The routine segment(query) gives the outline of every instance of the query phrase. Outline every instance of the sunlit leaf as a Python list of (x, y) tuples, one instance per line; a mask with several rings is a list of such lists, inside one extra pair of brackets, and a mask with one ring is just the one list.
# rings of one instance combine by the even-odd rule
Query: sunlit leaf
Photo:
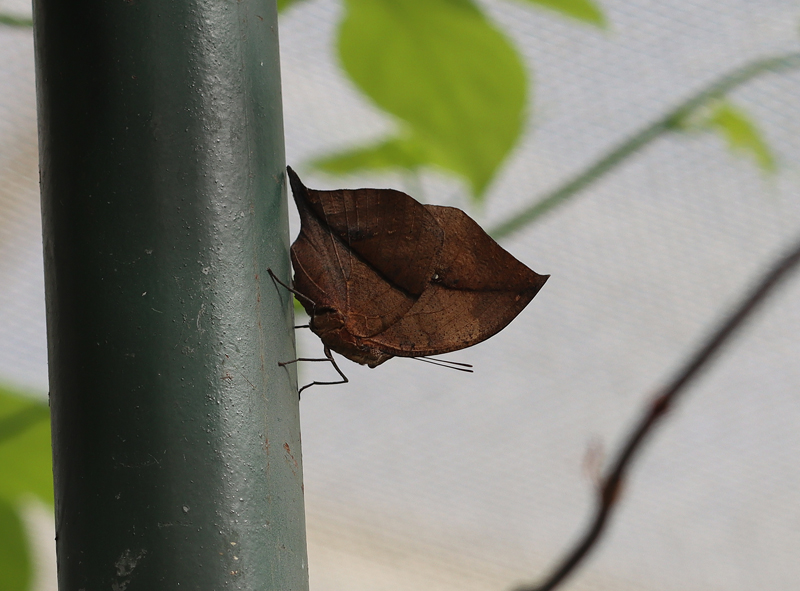
[(32, 573), (28, 542), (23, 522), (12, 504), (0, 498), (0, 588), (4, 591), (28, 591)]
[(727, 101), (720, 101), (712, 111), (708, 118), (708, 125), (719, 132), (726, 140), (731, 150), (736, 153), (747, 154), (754, 158), (760, 168), (766, 172), (774, 172), (776, 168), (775, 159), (766, 141), (749, 116), (740, 108), (733, 105)]
[(50, 435), (49, 410), (46, 404), (17, 394), (9, 390), (0, 388), (0, 498), (14, 503), (20, 498), (32, 495), (49, 504), (53, 504), (52, 465)]
[(523, 0), (521, 1), (532, 3), (558, 12), (565, 16), (579, 20), (602, 28), (606, 26), (607, 22), (604, 14), (600, 7), (590, 0)]
[(524, 69), (519, 55), (502, 33), (489, 23), (481, 11), (468, 0), (345, 0), (346, 14), (339, 31), (339, 50), (343, 67), (358, 87), (380, 107), (399, 119), (398, 135), (379, 144), (320, 160), (320, 166), (329, 170), (350, 171), (363, 168), (410, 167), (433, 163), (465, 178), (476, 197), (480, 197), (519, 137), (524, 121), (527, 89)]

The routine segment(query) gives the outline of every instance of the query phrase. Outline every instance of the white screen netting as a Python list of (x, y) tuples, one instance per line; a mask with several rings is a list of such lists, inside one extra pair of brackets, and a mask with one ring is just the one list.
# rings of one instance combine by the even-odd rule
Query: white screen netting
[[(800, 70), (760, 76), (729, 95), (754, 119), (778, 159), (778, 173), (766, 176), (750, 160), (732, 155), (718, 135), (678, 133), (658, 140), (550, 215), (504, 241), (504, 246), (538, 272), (553, 274), (544, 289), (516, 321), (492, 340), (449, 357), (476, 365), (476, 374), (464, 375), (398, 358), (372, 371), (343, 361), (350, 385), (308, 390), (301, 403), (311, 585), (312, 591), (499, 591), (539, 577), (581, 530), (593, 504), (593, 484), (583, 467), (590, 449), (612, 450), (652, 394), (772, 260), (800, 235)], [(599, 550), (565, 589), (601, 591), (735, 591), (796, 588), (800, 575), (800, 467), (800, 279), (788, 282), (716, 362), (659, 431), (626, 486), (620, 512)], [(800, 4), (786, 0), (602, 0), (611, 27), (603, 32), (512, 1), (487, 0), (481, 3), (525, 57), (532, 83), (532, 113), (527, 133), (489, 192), (485, 208), (470, 209), (461, 184), (433, 171), (412, 182), (402, 175), (336, 178), (308, 173), (303, 178), (310, 187), (395, 186), (434, 203), (462, 206), (487, 227), (577, 173), (610, 148), (719, 77), (757, 58), (800, 51)], [(38, 188), (32, 40), (30, 31), (1, 28), (0, 41), (0, 380), (46, 393), (46, 354)], [(310, 0), (290, 8), (280, 21), (287, 161), (300, 170), (313, 157), (384, 135), (394, 124), (367, 103), (339, 71), (334, 42), (342, 7), (337, 0)], [(321, 347), (308, 333), (299, 335), (299, 346), (310, 355)], [(304, 366), (300, 379), (307, 381), (325, 368)], [(54, 581), (42, 575), (40, 589), (54, 589)]]

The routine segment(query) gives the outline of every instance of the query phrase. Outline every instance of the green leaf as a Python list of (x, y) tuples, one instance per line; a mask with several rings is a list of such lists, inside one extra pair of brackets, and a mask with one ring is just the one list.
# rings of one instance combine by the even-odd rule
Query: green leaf
[(0, 24), (13, 27), (27, 28), (31, 28), (33, 25), (33, 20), (29, 17), (20, 17), (12, 15), (5, 13), (0, 13)]
[(558, 12), (565, 16), (590, 24), (603, 28), (607, 26), (607, 20), (603, 12), (599, 6), (590, 0), (522, 0), (527, 2), (539, 5)]
[(0, 589), (7, 591), (28, 591), (32, 576), (32, 566), (29, 554), (28, 541), (24, 525), (13, 505), (0, 498)]
[(414, 169), (428, 162), (424, 148), (410, 139), (403, 139), (398, 138), (385, 141), (375, 145), (342, 152), (313, 161), (312, 166), (323, 171), (336, 174), (345, 174), (364, 169), (381, 169), (399, 167)]
[(277, 6), (278, 12), (283, 12), (286, 8), (303, 0), (277, 0)]
[(505, 36), (489, 23), (481, 11), (469, 0), (346, 0), (346, 15), (340, 27), (338, 45), (343, 67), (357, 86), (381, 108), (396, 117), (400, 123), (399, 134), (379, 144), (321, 159), (320, 166), (329, 170), (347, 171), (388, 167), (413, 168), (423, 164), (436, 165), (460, 175), (468, 181), (475, 196), (480, 198), (499, 167), (519, 138), (524, 123), (527, 85), (522, 60)]
[(759, 167), (765, 172), (770, 173), (775, 172), (776, 168), (775, 159), (767, 143), (749, 116), (741, 109), (726, 101), (720, 101), (713, 109), (707, 119), (707, 126), (715, 130), (725, 138), (732, 152), (748, 155), (754, 158)]
[(0, 498), (14, 503), (21, 497), (32, 495), (49, 504), (53, 504), (52, 457), (50, 438), (49, 410), (46, 404), (0, 387)]

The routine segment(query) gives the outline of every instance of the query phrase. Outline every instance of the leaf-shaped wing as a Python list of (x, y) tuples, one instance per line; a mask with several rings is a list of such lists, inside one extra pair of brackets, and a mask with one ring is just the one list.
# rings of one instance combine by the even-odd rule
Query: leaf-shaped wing
[(319, 191), (307, 189), (292, 170), (288, 169), (293, 192), (301, 219), (301, 231), (291, 250), (295, 277), (295, 289), (317, 305), (317, 310), (308, 302), (302, 302), (311, 317), (322, 308), (334, 309), (342, 314), (347, 332), (356, 337), (370, 337), (383, 331), (406, 313), (426, 287), (435, 258), (441, 248), (443, 233), (435, 219), (423, 206), (405, 194), (395, 191), (367, 189), (339, 191)]
[(418, 296), (423, 292), (430, 278), (434, 260), (440, 251), (443, 240), (443, 232), (436, 220), (424, 206), (403, 192), (387, 189), (370, 189), (319, 191), (306, 188), (289, 167), (289, 176), (302, 224), (310, 224), (312, 217), (388, 282), (409, 295)]
[(301, 233), (291, 248), (296, 290), (309, 300), (302, 303), (312, 317), (312, 328), (330, 348), (355, 361), (374, 367), (393, 355), (409, 357), (438, 354), (469, 347), (498, 333), (528, 304), (547, 280), (514, 258), (482, 230), (480, 226), (459, 209), (420, 204), (406, 194), (391, 190), (365, 189), (329, 191), (308, 190), (290, 168), (288, 172), (301, 220)]
[(434, 264), (434, 273), (427, 289), (401, 319), (370, 339), (369, 344), (387, 353), (400, 356), (436, 355), (465, 348), (489, 338), (507, 326), (525, 307), (542, 287), (548, 277), (535, 273), (502, 248), (462, 211), (454, 208), (427, 205), (426, 209), (434, 216), (445, 232), (443, 246)]
[[(346, 322), (348, 332), (359, 337), (368, 337), (383, 331), (403, 316), (415, 302), (416, 298), (393, 286), (349, 249), (315, 218), (311, 216), (303, 222), (300, 234), (292, 246), (291, 251), (295, 289), (311, 302), (300, 300), (311, 318), (325, 309), (331, 309), (341, 312)], [(331, 344), (334, 351), (339, 349)]]

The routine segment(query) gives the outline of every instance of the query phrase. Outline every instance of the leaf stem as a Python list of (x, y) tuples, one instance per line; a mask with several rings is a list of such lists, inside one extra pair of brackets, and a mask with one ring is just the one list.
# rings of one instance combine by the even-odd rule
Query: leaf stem
[(634, 153), (654, 140), (674, 129), (681, 120), (711, 99), (724, 95), (739, 86), (767, 72), (777, 72), (800, 67), (800, 53), (759, 59), (743, 66), (725, 75), (700, 91), (657, 120), (622, 142), (587, 168), (531, 205), (512, 215), (488, 232), (495, 239), (504, 238), (526, 226), (570, 198), (614, 168)]
[(693, 379), (697, 377), (720, 349), (733, 335), (766, 298), (800, 263), (800, 241), (774, 263), (758, 284), (725, 320), (688, 359), (671, 380), (650, 402), (619, 450), (610, 470), (600, 483), (594, 518), (587, 529), (575, 545), (561, 560), (549, 576), (537, 586), (521, 588), (517, 591), (551, 591), (561, 584), (583, 561), (597, 544), (606, 527), (619, 498), (619, 493), (630, 465), (643, 446), (654, 427), (666, 414)]

